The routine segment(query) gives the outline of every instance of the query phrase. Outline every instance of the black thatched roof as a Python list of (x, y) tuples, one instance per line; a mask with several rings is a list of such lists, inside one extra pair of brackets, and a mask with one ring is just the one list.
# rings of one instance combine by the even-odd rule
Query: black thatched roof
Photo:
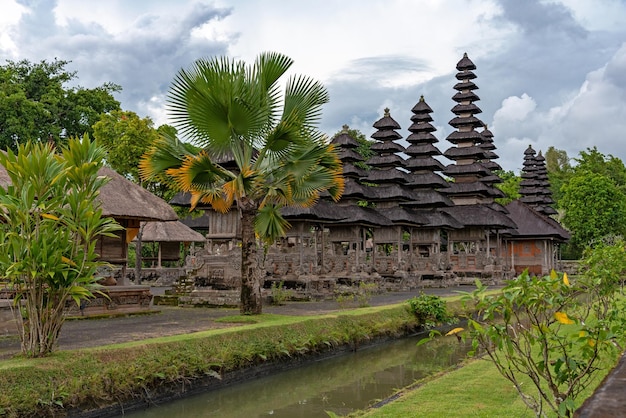
[(481, 143), (485, 140), (481, 133), (474, 130), (471, 131), (455, 131), (448, 135), (447, 140), (452, 143), (457, 144), (463, 142), (468, 142)]
[(437, 155), (441, 155), (441, 151), (430, 142), (424, 143), (415, 143), (408, 146), (405, 151), (406, 154), (412, 156), (416, 157), (420, 156), (420, 157)]
[(465, 195), (466, 196), (470, 196), (503, 197), (502, 192), (498, 194), (496, 189), (485, 184), (484, 183), (475, 181), (475, 182), (460, 183), (458, 182), (450, 183), (450, 187), (444, 190), (446, 195), (457, 196)]
[(484, 150), (478, 146), (469, 146), (467, 147), (452, 147), (445, 151), (444, 154), (447, 158), (455, 161), (461, 159), (470, 159), (479, 160), (486, 159), (486, 155)]
[(408, 209), (401, 207), (396, 206), (396, 207), (381, 209), (379, 210), (383, 212), (385, 217), (392, 221), (395, 225), (420, 226), (425, 225), (429, 222), (428, 218), (418, 212)]
[(496, 210), (486, 205), (475, 205), (462, 205), (440, 209), (449, 214), (454, 218), (462, 222), (464, 226), (475, 226), (496, 229), (512, 229), (516, 228), (516, 225), (506, 214)]
[(345, 218), (334, 222), (335, 224), (348, 225), (360, 225), (376, 227), (392, 226), (393, 222), (376, 209), (354, 205), (348, 206), (340, 206), (339, 209)]
[(208, 231), (209, 227), (209, 211), (204, 211), (201, 216), (192, 216), (190, 215), (180, 220), (184, 224), (190, 228), (196, 230), (202, 230)]
[(409, 173), (399, 170), (395, 168), (390, 168), (386, 169), (374, 169), (369, 171), (368, 170), (365, 181), (378, 184), (385, 183), (398, 183), (402, 184), (411, 181), (411, 176)]
[(439, 175), (433, 172), (429, 171), (417, 173), (410, 175), (410, 181), (406, 185), (411, 188), (416, 189), (424, 189), (428, 188), (433, 189), (440, 189), (449, 187), (449, 183)]
[(443, 173), (448, 176), (455, 177), (461, 175), (466, 175), (473, 174), (479, 177), (484, 177), (492, 175), (492, 174), (483, 164), (479, 163), (474, 163), (470, 164), (463, 164), (465, 165), (451, 164), (444, 169)]
[(345, 219), (347, 215), (341, 206), (324, 200), (319, 200), (316, 204), (310, 207), (302, 207), (290, 206), (281, 208), (281, 213), (285, 219), (290, 221), (297, 220), (302, 221), (331, 222)]
[(338, 147), (345, 148), (356, 148), (360, 145), (357, 140), (349, 135), (348, 132), (349, 128), (348, 125), (343, 125), (342, 132), (335, 136), (330, 142)]
[(454, 204), (448, 197), (439, 192), (435, 190), (430, 189), (413, 189), (413, 195), (418, 197), (417, 199), (399, 203), (403, 206), (409, 207), (428, 208), (435, 208), (440, 207), (453, 206)]
[(423, 216), (424, 216), (428, 219), (428, 223), (424, 227), (436, 228), (457, 229), (463, 229), (463, 223), (456, 219), (450, 214), (442, 211), (436, 210), (430, 210), (422, 212)]
[(508, 232), (514, 237), (527, 238), (537, 238), (548, 237), (563, 242), (570, 240), (570, 233), (562, 227), (557, 221), (538, 212), (528, 205), (516, 200), (505, 206), (509, 213), (509, 217), (515, 222), (517, 228)]
[[(406, 160), (405, 161), (404, 168), (412, 172), (425, 170), (433, 172), (438, 171), (442, 171), (445, 167), (440, 161), (432, 157), (426, 156), (428, 157), (412, 157)], [(432, 173), (433, 174), (439, 176), (438, 174)], [(422, 176), (422, 173), (418, 174)]]

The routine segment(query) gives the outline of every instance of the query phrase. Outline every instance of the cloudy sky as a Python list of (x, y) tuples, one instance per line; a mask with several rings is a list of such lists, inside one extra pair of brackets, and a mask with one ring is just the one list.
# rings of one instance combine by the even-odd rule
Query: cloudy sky
[(626, 161), (626, 0), (305, 0), (299, 1), (265, 0), (0, 0), (0, 57), (2, 61), (27, 59), (34, 62), (56, 58), (72, 61), (67, 68), (77, 72), (79, 85), (90, 88), (111, 81), (124, 87), (117, 97), (123, 108), (154, 119), (156, 126), (168, 122), (165, 100), (170, 83), (178, 70), (205, 56), (226, 55), (250, 62), (262, 51), (278, 51), (294, 58), (293, 74), (306, 74), (324, 82), (332, 99), (325, 107), (320, 129), (332, 137), (345, 123), (369, 136), (374, 132), (372, 125), (388, 106), (394, 119), (402, 126), (401, 134), (406, 138), (412, 109), (422, 94), (432, 108), (441, 152), (452, 145), (445, 140), (451, 129), (456, 64), (465, 51), (476, 65), (480, 118), (492, 131), (501, 167), (519, 172), (527, 145), (544, 152), (552, 145), (574, 157), (591, 146)]

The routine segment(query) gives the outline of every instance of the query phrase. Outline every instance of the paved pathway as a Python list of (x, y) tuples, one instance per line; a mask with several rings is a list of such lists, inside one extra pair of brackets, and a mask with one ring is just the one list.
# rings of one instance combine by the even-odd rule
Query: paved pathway
[[(214, 308), (184, 308), (161, 306), (156, 306), (153, 314), (66, 321), (62, 328), (57, 347), (62, 350), (91, 347), (121, 342), (136, 341), (148, 338), (182, 334), (232, 326), (231, 325), (214, 321), (223, 316), (238, 314), (238, 309)], [(269, 313), (295, 315), (308, 315), (332, 312), (340, 310), (339, 304), (333, 300), (301, 302), (289, 302), (282, 306), (264, 306), (263, 313)], [(369, 300), (372, 307), (403, 302), (419, 294), (419, 290), (410, 292), (393, 292), (375, 295)], [(0, 358), (6, 358), (19, 353), (19, 341), (17, 337), (2, 337), (0, 341)], [(425, 294), (452, 295), (459, 291), (468, 291), (469, 287), (452, 288), (424, 289)]]

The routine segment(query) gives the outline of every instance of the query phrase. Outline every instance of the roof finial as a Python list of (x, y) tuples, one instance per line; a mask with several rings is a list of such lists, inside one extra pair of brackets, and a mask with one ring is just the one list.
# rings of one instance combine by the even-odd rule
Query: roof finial
[(464, 58), (468, 58), (468, 56), (466, 52), (464, 52), (463, 57)]
[(421, 95), (420, 98), (419, 102), (420, 100), (420, 102), (424, 102), (425, 100), (423, 95)]
[(342, 127), (342, 133), (348, 133), (349, 127), (347, 124), (344, 124)]
[(384, 117), (390, 117), (390, 110), (388, 107), (384, 109)]

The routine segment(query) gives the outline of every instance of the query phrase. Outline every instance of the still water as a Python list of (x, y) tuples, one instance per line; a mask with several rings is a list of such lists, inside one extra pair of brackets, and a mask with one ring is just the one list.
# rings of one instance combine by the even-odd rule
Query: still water
[(456, 364), (464, 357), (469, 348), (468, 344), (460, 343), (453, 337), (443, 337), (417, 347), (418, 337), (390, 342), (332, 358), (315, 362), (287, 371), (154, 407), (141, 411), (124, 415), (131, 418), (165, 418), (210, 417), (244, 418), (265, 417), (299, 418), (328, 417), (327, 410), (342, 415), (361, 409), (391, 395), (398, 389), (412, 383), (416, 380)]

